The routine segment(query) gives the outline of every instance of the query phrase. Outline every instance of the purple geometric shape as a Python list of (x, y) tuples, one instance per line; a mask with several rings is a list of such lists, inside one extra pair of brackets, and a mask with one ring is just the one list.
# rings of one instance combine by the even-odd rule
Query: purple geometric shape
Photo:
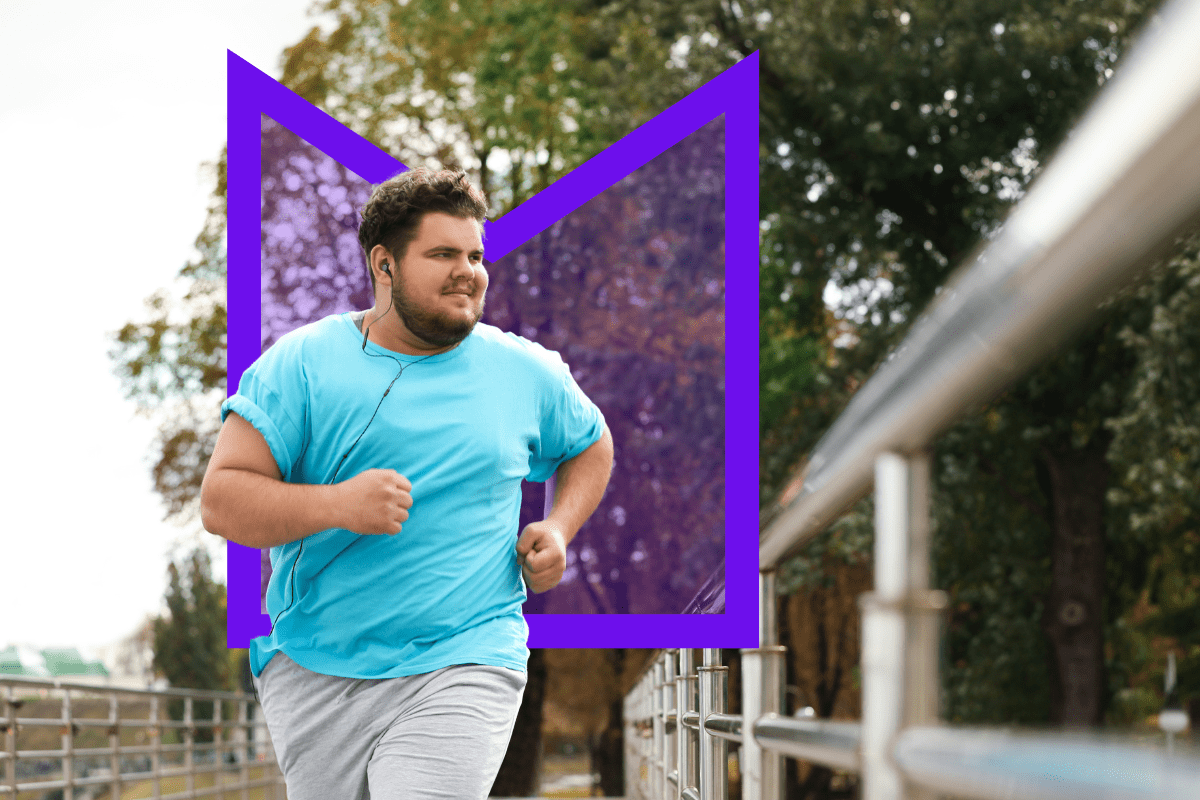
[[(497, 260), (709, 122), (725, 115), (725, 353), (725, 612), (721, 614), (544, 614), (527, 616), (531, 647), (757, 647), (758, 639), (758, 55), (752, 54), (497, 221), (485, 223), (487, 258)], [(261, 353), (261, 210), (260, 114), (271, 117), (370, 183), (380, 183), (406, 167), (235, 54), (228, 53), (228, 287), (228, 389), (235, 391), (241, 374)], [(268, 632), (269, 620), (259, 607), (259, 552), (230, 542), (228, 546), (228, 646), (247, 647), (250, 639)]]
[[(679, 614), (725, 564), (724, 116), (711, 121), (498, 260), (485, 260), (492, 278), (483, 322), (536, 341), (564, 356), (581, 388), (603, 412), (617, 452), (613, 475), (601, 503), (567, 547), (564, 578), (554, 591), (529, 597), (523, 608), (525, 614)], [(357, 235), (358, 211), (369, 198), (372, 185), (268, 116), (261, 116), (262, 217), (262, 352), (289, 331), (331, 315), (368, 307), (374, 302)], [(511, 535), (545, 514), (549, 485), (523, 483), (520, 513)]]

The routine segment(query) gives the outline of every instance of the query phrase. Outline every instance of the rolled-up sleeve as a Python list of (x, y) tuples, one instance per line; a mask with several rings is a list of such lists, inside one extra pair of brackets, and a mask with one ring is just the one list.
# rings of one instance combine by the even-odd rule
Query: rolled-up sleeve
[(544, 482), (553, 475), (561, 463), (577, 456), (601, 438), (605, 429), (605, 420), (600, 410), (586, 395), (572, 377), (566, 364), (560, 361), (556, 377), (547, 381), (549, 390), (542, 406), (538, 442), (531, 454), (529, 481)]
[(291, 479), (304, 448), (308, 394), (303, 365), (298, 357), (298, 348), (281, 339), (249, 367), (241, 376), (237, 393), (227, 398), (221, 406), (222, 422), (230, 412), (238, 414), (260, 432), (266, 441), (285, 481)]

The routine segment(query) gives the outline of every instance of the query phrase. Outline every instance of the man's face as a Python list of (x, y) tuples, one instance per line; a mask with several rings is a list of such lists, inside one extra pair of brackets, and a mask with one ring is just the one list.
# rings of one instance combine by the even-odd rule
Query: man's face
[(457, 344), (468, 335), (482, 316), (488, 276), (482, 262), (483, 250), (480, 225), (473, 219), (465, 219), (439, 212), (428, 212), (420, 221), (416, 237), (409, 245), (393, 281), (392, 294), (394, 308), (408, 331), (430, 345), (448, 347)]

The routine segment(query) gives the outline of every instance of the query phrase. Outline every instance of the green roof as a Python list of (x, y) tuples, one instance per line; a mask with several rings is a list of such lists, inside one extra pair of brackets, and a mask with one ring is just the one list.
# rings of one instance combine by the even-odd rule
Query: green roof
[(9, 646), (0, 651), (0, 674), (17, 675), (36, 677), (64, 677), (86, 675), (108, 677), (109, 672), (102, 662), (85, 660), (76, 648), (50, 648), (41, 650), (39, 654), (44, 665), (22, 660), (20, 651), (14, 646)]
[(85, 661), (75, 648), (52, 648), (41, 650), (42, 655), (45, 661), (47, 670), (55, 677), (77, 675), (96, 675), (105, 676), (109, 674), (103, 664), (97, 661)]

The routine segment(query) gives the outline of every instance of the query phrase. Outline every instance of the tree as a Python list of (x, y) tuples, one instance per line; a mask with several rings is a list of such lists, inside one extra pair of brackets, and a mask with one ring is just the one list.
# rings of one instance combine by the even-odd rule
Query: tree
[(142, 413), (161, 420), (157, 439), (159, 453), (152, 470), (155, 488), (165, 502), (168, 517), (185, 518), (196, 514), (200, 484), (215, 441), (219, 420), (215, 411), (222, 399), (226, 374), (225, 233), (226, 189), (226, 163), (224, 153), (216, 164), (209, 165), (216, 182), (204, 225), (194, 244), (199, 257), (182, 267), (179, 277), (188, 287), (182, 297), (175, 301), (165, 289), (146, 299), (147, 320), (127, 323), (115, 335), (110, 357), (129, 397)]
[(1108, 580), (1117, 590), (1106, 620), (1113, 651), (1108, 681), (1114, 697), (1110, 715), (1123, 722), (1142, 722), (1161, 708), (1166, 651), (1175, 650), (1180, 657), (1178, 689), (1183, 700), (1200, 698), (1200, 576), (1195, 568), (1200, 554), (1200, 507), (1194, 489), (1200, 482), (1200, 387), (1195, 366), (1200, 356), (1200, 345), (1194, 325), (1200, 305), (1200, 236), (1191, 237), (1176, 256), (1156, 268), (1148, 280), (1131, 292), (1131, 302), (1140, 313), (1126, 317), (1116, 335), (1134, 359), (1129, 388), (1119, 412), (1104, 421), (1112, 439), (1108, 458), (1114, 475), (1108, 497), (1114, 520), (1109, 548), (1120, 555), (1121, 570), (1110, 563)]
[(508, 748), (490, 792), (490, 796), (506, 797), (531, 796), (535, 793), (540, 782), (541, 766), (543, 703), (545, 695), (547, 675), (546, 654), (543, 649), (531, 649), (527, 667), (527, 683)]
[[(786, 674), (791, 712), (810, 706), (817, 717), (825, 719), (861, 719), (859, 666), (861, 658), (861, 629), (858, 596), (870, 589), (872, 576), (869, 546), (873, 505), (867, 501), (821, 537), (816, 546), (786, 564), (778, 581), (782, 596), (778, 600), (779, 640), (788, 650)], [(830, 796), (836, 775), (830, 768), (790, 761), (785, 767), (788, 780), (786, 789), (789, 800)]]
[[(224, 585), (213, 581), (208, 552), (198, 547), (179, 563), (173, 562), (168, 566), (169, 584), (166, 596), (168, 615), (153, 620), (153, 670), (178, 688), (236, 691), (237, 681), (226, 645), (226, 606)], [(213, 701), (194, 701), (193, 720), (212, 719)], [(184, 705), (182, 700), (173, 700), (168, 705), (169, 716), (175, 720), (183, 719)], [(197, 727), (195, 742), (211, 742), (214, 736), (211, 728)]]
[[(317, 10), (333, 17), (336, 26), (326, 35), (318, 27), (284, 54), (282, 82), (409, 165), (460, 166), (477, 173), (486, 193), (506, 208), (512, 208), (626, 132), (597, 98), (588, 67), (587, 43), (582, 39), (585, 20), (567, 6), (538, 0), (466, 1), (447, 4), (438, 0), (374, 3), (359, 0), (329, 0)], [(513, 165), (496, 175), (494, 163)]]
[[(815, 2), (798, 5), (762, 4), (747, 12), (731, 4), (696, 17), (695, 39), (705, 30), (740, 55), (761, 50), (764, 119), (762, 319), (764, 340), (762, 442), (764, 501), (772, 498), (855, 388), (869, 375), (976, 242), (995, 233), (1007, 208), (1078, 117), (1145, 12), (1145, 8), (1093, 2), (1085, 7), (1048, 2), (1018, 8), (991, 3), (921, 3), (886, 9), (848, 2)], [(1036, 449), (1007, 448), (1003, 469), (1021, 476), (1043, 474), (1036, 492), (1044, 528), (1054, 543), (1042, 608), (1052, 608), (1042, 627), (1057, 666), (1050, 672), (1055, 720), (1096, 722), (1104, 692), (1102, 632), (1104, 497), (1105, 460), (1104, 399), (1119, 391), (1112, 373), (1128, 367), (1111, 345), (1111, 328), (1099, 332), (1011, 394), (1012, 430), (1039, 436)], [(943, 563), (942, 575), (966, 576), (979, 555), (950, 541), (942, 555), (962, 568)], [(951, 475), (970, 484), (956, 490), (995, 502), (991, 476), (973, 469)], [(1089, 636), (1083, 642), (1063, 619), (1074, 620), (1082, 597)], [(970, 425), (957, 439), (967, 450), (978, 450), (980, 439), (966, 440)], [(975, 522), (955, 517), (940, 528), (947, 532)], [(1075, 551), (1061, 546), (1082, 537), (1089, 543)], [(1010, 616), (1007, 637), (1022, 628)], [(967, 625), (973, 643), (984, 633)], [(1035, 673), (1040, 648), (1030, 651)], [(1082, 428), (1094, 435), (1071, 437)]]
[(586, 740), (590, 761), (590, 772), (598, 778), (599, 787), (605, 796), (621, 796), (625, 795), (623, 763), (623, 699), (628, 687), (625, 682), (627, 668), (643, 665), (646, 654), (624, 649), (560, 649), (546, 651), (547, 680), (545, 701), (547, 718), (554, 727), (547, 732)]

